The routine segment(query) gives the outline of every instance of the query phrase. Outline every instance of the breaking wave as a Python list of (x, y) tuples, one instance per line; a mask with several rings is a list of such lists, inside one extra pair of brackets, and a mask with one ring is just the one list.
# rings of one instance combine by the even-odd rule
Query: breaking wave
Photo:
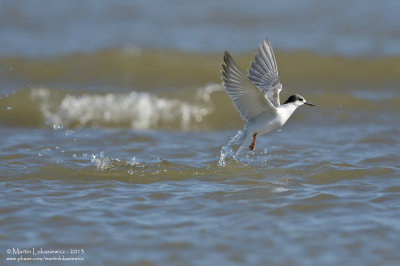
[(192, 130), (207, 127), (207, 120), (215, 111), (215, 103), (211, 100), (214, 93), (222, 92), (222, 86), (214, 83), (194, 90), (190, 97), (174, 97), (160, 96), (154, 93), (133, 91), (128, 93), (84, 94), (78, 94), (65, 93), (61, 90), (40, 87), (12, 94), (3, 99), (6, 111), (0, 116), (0, 120), (9, 124), (39, 126), (44, 124), (55, 128), (88, 127), (128, 127), (141, 130), (162, 128), (167, 129)]

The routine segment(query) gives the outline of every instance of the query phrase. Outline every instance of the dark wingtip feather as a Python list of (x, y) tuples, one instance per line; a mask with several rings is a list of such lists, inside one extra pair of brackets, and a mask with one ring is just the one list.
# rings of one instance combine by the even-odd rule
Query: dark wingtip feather
[(223, 58), (225, 63), (228, 64), (232, 61), (233, 61), (233, 59), (229, 52), (225, 50), (224, 52), (224, 56)]
[(229, 71), (229, 65), (233, 64), (230, 62), (232, 62), (232, 58), (228, 51), (225, 50), (224, 53), (223, 59), (225, 64), (222, 64), (223, 71), (222, 72), (223, 76), (227, 76)]

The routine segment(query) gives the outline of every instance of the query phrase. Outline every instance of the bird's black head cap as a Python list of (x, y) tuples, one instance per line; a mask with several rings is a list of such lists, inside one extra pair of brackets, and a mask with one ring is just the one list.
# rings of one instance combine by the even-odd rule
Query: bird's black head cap
[(284, 104), (294, 102), (300, 101), (304, 101), (304, 99), (301, 95), (295, 94), (293, 95), (292, 95), (288, 98)]

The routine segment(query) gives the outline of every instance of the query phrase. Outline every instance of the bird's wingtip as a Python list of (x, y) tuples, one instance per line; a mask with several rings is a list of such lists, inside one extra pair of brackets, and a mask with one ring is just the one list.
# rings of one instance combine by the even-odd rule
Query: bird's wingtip
[(227, 59), (231, 57), (230, 53), (226, 50), (224, 52), (224, 59)]
[(233, 61), (233, 59), (229, 52), (225, 50), (224, 53), (223, 59), (227, 66), (228, 65)]

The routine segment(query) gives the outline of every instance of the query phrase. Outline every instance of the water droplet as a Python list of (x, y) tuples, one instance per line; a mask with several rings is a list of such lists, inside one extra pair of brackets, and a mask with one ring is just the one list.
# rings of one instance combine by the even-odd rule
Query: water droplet
[(6, 109), (9, 111), (12, 109), (11, 105), (10, 107), (9, 105)]
[(59, 130), (63, 129), (63, 125), (59, 124), (54, 124), (53, 127), (54, 130)]
[(137, 157), (133, 156), (130, 162), (127, 163), (131, 166), (134, 166), (138, 164), (137, 160), (136, 162), (136, 158)]
[(67, 130), (65, 133), (66, 136), (70, 136), (74, 134), (76, 132), (73, 130)]

